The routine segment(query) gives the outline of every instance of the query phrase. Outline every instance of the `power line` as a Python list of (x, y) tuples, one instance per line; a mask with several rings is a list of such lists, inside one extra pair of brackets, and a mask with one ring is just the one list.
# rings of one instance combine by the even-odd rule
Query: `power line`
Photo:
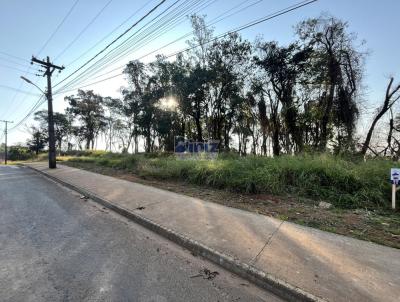
[[(264, 0), (259, 0), (255, 2), (251, 3), (237, 11), (233, 12), (228, 15), (225, 15), (248, 2), (250, 0), (246, 0), (232, 8), (223, 13), (211, 20), (211, 23), (206, 26), (209, 27), (223, 20), (243, 11), (263, 1)], [(191, 35), (194, 32), (192, 31), (171, 42), (170, 42), (163, 46), (157, 49), (136, 59), (139, 60), (164, 48), (170, 45)], [(118, 67), (104, 74), (94, 77), (94, 79), (107, 75), (112, 72), (118, 70), (126, 65), (126, 64)], [(71, 86), (72, 82), (80, 80), (77, 78), (61, 88), (62, 92), (67, 86)], [(93, 83), (86, 85), (79, 87), (81, 88), (86, 87), (92, 85)], [(118, 76), (117, 74), (116, 76), (109, 77), (106, 79), (114, 78)], [(113, 59), (113, 61), (110, 61), (110, 65), (114, 61), (117, 59)], [(288, 7), (289, 8), (299, 5), (299, 4)], [(136, 47), (140, 47), (144, 44), (140, 44)], [(75, 89), (70, 89), (66, 91), (72, 91)], [(78, 76), (82, 78), (82, 75)], [(98, 83), (99, 81), (93, 82)], [(302, 3), (308, 1), (303, 1)], [(99, 68), (97, 69), (101, 68), (101, 64)]]
[[(80, 0), (76, 0), (70, 9), (56, 28), (39, 51), (38, 54), (40, 54), (52, 39), (71, 14), (74, 9)], [(31, 73), (29, 71), (30, 67), (27, 67), (29, 68), (25, 71), (17, 70), (24, 73), (24, 75), (30, 74), (35, 75), (37, 74)], [(27, 116), (23, 118), (23, 122), (26, 118), (28, 118), (32, 112), (32, 110), (30, 110), (27, 115)], [(18, 91), (14, 96), (12, 101), (14, 101), (18, 95)], [(35, 106), (39, 103), (40, 99), (39, 99), (32, 109), (35, 110)], [(14, 126), (18, 126), (21, 124), (19, 123)], [(25, 98), (24, 98), (22, 102), (23, 102), (27, 99)], [(21, 82), (20, 87), (21, 88), (22, 87), (22, 83)], [(11, 130), (15, 128), (17, 127), (13, 127)], [(38, 82), (36, 80), (35, 84)], [(112, 0), (108, 1), (111, 2)]]
[(73, 64), (91, 51), (101, 43), (107, 39), (107, 38), (124, 25), (136, 15), (145, 7), (152, 2), (154, 1), (152, 0), (151, 0), (147, 2), (137, 10), (121, 23), (110, 32), (106, 35), (94, 45), (88, 49), (82, 54), (78, 57), (76, 58), (72, 61), (67, 64), (69, 66)]
[(13, 127), (8, 130), (11, 131), (12, 131), (17, 128), (21, 125), (29, 118), (31, 114), (37, 110), (46, 100), (46, 99), (43, 100), (44, 95), (42, 95), (36, 102), (24, 117), (17, 123)]
[(152, 13), (166, 1), (167, 0), (162, 0), (161, 2), (154, 7), (147, 13), (141, 18), (111, 42), (104, 48), (93, 57), (83, 64), (83, 65), (73, 72), (68, 76), (53, 86), (55, 87), (57, 86), (75, 74), (80, 70), (91, 62), (101, 54), (106, 51), (106, 50), (120, 39), (147, 17)]
[[(153, 20), (149, 22), (145, 25), (129, 38), (126, 40), (129, 40), (133, 35), (135, 39), (130, 41), (128, 45), (125, 45), (122, 49), (123, 43), (114, 49), (114, 53), (110, 52), (95, 63), (100, 65), (92, 65), (77, 77), (69, 82), (57, 91), (59, 91), (71, 86), (76, 82), (82, 82), (90, 76), (90, 74), (95, 74), (101, 67), (103, 70), (105, 65), (110, 65), (114, 62), (119, 60), (126, 56), (128, 51), (132, 51), (135, 49), (140, 48), (154, 40), (175, 26), (181, 23), (182, 17), (176, 18), (179, 14), (191, 14), (197, 9), (200, 11), (216, 2), (218, 0), (211, 0), (193, 5), (187, 1), (186, 4), (191, 8), (193, 8), (192, 12), (182, 10), (177, 12), (168, 20), (159, 25), (160, 20), (148, 27), (144, 31), (140, 31), (153, 21)], [(118, 52), (118, 48), (119, 48), (124, 50)], [(242, 3), (239, 6), (248, 1), (247, 0)], [(154, 29), (151, 29), (155, 26), (158, 26)], [(133, 49), (130, 45), (134, 45)], [(165, 19), (166, 15), (162, 18)], [(100, 77), (98, 76), (94, 78)]]
[[(232, 8), (219, 15), (210, 21), (210, 23), (206, 26), (207, 28), (220, 22), (234, 15), (243, 11), (248, 8), (253, 6), (265, 0), (259, 0), (246, 6), (238, 11), (232, 13), (226, 16), (223, 16), (235, 9), (241, 6), (249, 1), (250, 0), (246, 0)], [(159, 48), (148, 53), (136, 59), (136, 60), (140, 60), (165, 48), (187, 37), (188, 37), (194, 33), (194, 31), (191, 31), (172, 41), (164, 45)], [(119, 70), (125, 66), (127, 64), (123, 64), (123, 65), (117, 67), (111, 70), (106, 73), (96, 76), (94, 79), (99, 78), (108, 74), (114, 71)], [(142, 44), (137, 47), (139, 47), (143, 46), (143, 44)], [(67, 91), (71, 91), (75, 89), (71, 89)], [(158, 36), (154, 38), (158, 38), (160, 36)], [(68, 86), (70, 86), (69, 83)]]
[[(11, 116), (15, 113), (16, 110), (21, 107), (23, 103), (24, 103), (29, 96), (30, 95), (26, 94), (19, 103), (18, 105), (16, 104), (15, 106), (7, 108), (7, 109), (2, 115), (2, 117)], [(16, 91), (13, 97), (10, 102), (13, 105), (17, 97), (21, 92), (17, 91)], [(21, 90), (23, 83), (21, 80), (19, 87), (18, 86), (17, 90)], [(28, 73), (29, 67), (24, 73), (25, 77)], [(33, 87), (30, 87), (29, 91), (27, 91), (31, 94)], [(36, 85), (39, 81), (39, 79), (35, 81), (35, 83)], [(12, 109), (12, 110), (9, 114), (10, 109)]]
[(72, 46), (83, 34), (100, 16), (104, 11), (111, 3), (114, 0), (109, 0), (92, 19), (79, 33), (60, 53), (56, 56), (54, 60), (56, 60), (61, 56), (69, 49), (72, 47)]
[[(73, 4), (72, 6), (59, 24), (41, 48), (38, 53), (38, 56), (53, 38), (55, 35), (71, 14), (74, 9), (80, 0), (76, 0)], [(31, 67), (30, 65), (25, 71), (19, 70), (21, 69), (11, 68), (12, 69), (21, 72), (25, 75), (31, 74), (32, 75), (37, 75), (34, 73), (29, 72), (29, 71)], [(27, 60), (17, 57), (18, 56), (8, 54), (2, 51), (0, 53), (1, 53), (10, 57), (21, 60), (25, 62), (27, 61)], [(12, 100), (13, 103), (19, 93), (17, 90)], [(22, 86), (22, 81), (19, 87), (19, 88), (19, 90)], [(22, 102), (23, 103), (24, 102), (26, 98), (24, 98)], [(6, 68), (10, 68), (11, 67), (7, 66)], [(38, 82), (36, 80), (35, 84)], [(16, 108), (18, 107), (17, 105)], [(8, 109), (7, 112), (9, 111)]]
[(305, 6), (318, 1), (319, 0), (311, 0), (309, 1), (303, 1), (296, 5), (290, 7), (290, 8), (282, 10), (281, 11), (271, 15), (255, 20), (233, 30), (227, 32), (205, 42), (205, 43), (192, 46), (185, 49), (166, 56), (166, 58), (172, 57), (203, 45), (208, 44), (222, 38), (227, 36), (233, 33), (239, 32), (246, 29), (267, 21), (285, 14), (298, 9)]
[[(226, 36), (233, 33), (241, 31), (272, 19), (288, 13), (295, 10), (318, 1), (319, 0), (310, 0), (308, 1), (303, 1), (276, 12), (255, 20), (244, 25), (231, 30), (217, 36), (209, 40), (202, 44), (198, 44), (191, 47), (186, 48), (182, 50), (166, 56), (166, 59), (188, 51), (197, 47), (213, 42)], [(23, 120), (13, 127), (10, 131), (16, 128), (23, 123), (25, 119), (29, 117), (29, 115), (33, 113), (44, 101), (40, 102), (41, 100), (40, 98), (35, 105), (30, 111), (24, 118)], [(86, 87), (100, 83), (123, 75), (123, 72), (118, 74), (114, 75), (104, 79), (73, 89), (74, 90)], [(60, 89), (57, 93), (61, 93)]]
[(24, 62), (29, 63), (29, 61), (25, 59), (19, 57), (12, 54), (9, 54), (3, 51), (0, 51), (0, 54), (2, 54), (11, 58), (19, 60)]
[(14, 70), (20, 72), (21, 72), (28, 74), (35, 75), (37, 74), (27, 71), (25, 71), (21, 69), (15, 67), (2, 64), (0, 64), (0, 67), (2, 67)]
[[(163, 21), (162, 26), (158, 24), (173, 12), (171, 12), (160, 20), (155, 23), (153, 23), (150, 27), (146, 28), (151, 23), (162, 15), (167, 11), (180, 0), (174, 2), (171, 6), (166, 9), (150, 21), (139, 29), (133, 34), (125, 40), (118, 46), (111, 50), (96, 62), (89, 67), (78, 76), (63, 87), (70, 86), (75, 82), (84, 77), (88, 77), (90, 73), (95, 73), (94, 69), (95, 70), (101, 68), (105, 65), (109, 65), (120, 58), (124, 54), (120, 51), (118, 54), (118, 49), (122, 47), (124, 44), (135, 36), (138, 37), (142, 37), (138, 40), (139, 39), (134, 40), (136, 47), (140, 47), (144, 44), (139, 42), (155, 33), (159, 30), (164, 33), (166, 32), (165, 25), (174, 20), (179, 13), (188, 13), (187, 9), (189, 9), (192, 5), (190, 4), (201, 1), (197, 0), (193, 0), (185, 2), (185, 5), (181, 11), (177, 11), (173, 14), (169, 20)], [(119, 56), (119, 58), (115, 58), (115, 56)], [(133, 41), (129, 42), (133, 44)], [(215, 0), (210, 1), (215, 2)], [(181, 4), (179, 7), (183, 6)], [(155, 29), (150, 29), (155, 27)], [(178, 8), (174, 9), (177, 10)], [(146, 29), (143, 31), (141, 30)], [(126, 52), (126, 50), (123, 51)]]
[(48, 44), (53, 38), (55, 35), (71, 14), (74, 9), (80, 0), (76, 0), (73, 4), (72, 6), (53, 32), (44, 44), (37, 54), (37, 55), (41, 55), (40, 54)]
[[(143, 32), (138, 35), (133, 35), (127, 40), (125, 45), (121, 45), (117, 47), (114, 53), (111, 53), (107, 56), (112, 57), (110, 60), (106, 57), (104, 57), (105, 62), (101, 65), (97, 67), (97, 70), (107, 65), (109, 66), (127, 56), (131, 52), (144, 46), (155, 40), (157, 38), (161, 36), (172, 28), (184, 22), (183, 18), (187, 18), (185, 14), (190, 14), (194, 11), (190, 12), (191, 8), (197, 9), (197, 5), (203, 5), (200, 3), (193, 5), (189, 4), (185, 7), (183, 11), (175, 14), (170, 20), (166, 21), (162, 25), (155, 24), (156, 28), (154, 30), (149, 28)], [(216, 1), (205, 1), (206, 7)], [(180, 13), (181, 16), (177, 16)]]
[[(19, 123), (12, 128), (14, 129), (20, 126), (33, 112), (45, 102), (45, 100), (41, 101), (40, 98), (35, 105), (33, 107)], [(215, 1), (217, 0), (212, 0)]]
[(40, 95), (38, 94), (32, 93), (27, 91), (21, 90), (22, 89), (12, 87), (5, 85), (0, 84), (0, 87), (6, 89), (14, 91), (28, 95), (36, 96)]
[(27, 66), (19, 62), (13, 61), (13, 60), (8, 58), (0, 57), (0, 61), (1, 60), (9, 64), (13, 64), (21, 67), (25, 67), (23, 68), (27, 67)]
[[(210, 43), (234, 33), (242, 31), (246, 29), (280, 16), (300, 8), (318, 1), (319, 0), (310, 0), (306, 1), (303, 1), (276, 12), (255, 20), (244, 25), (228, 31), (213, 38), (209, 40), (202, 44), (198, 44), (184, 49), (173, 53), (169, 55), (165, 56), (165, 58), (169, 58), (181, 54), (198, 47)], [(82, 86), (78, 88), (70, 89), (73, 90), (84, 88), (90, 86), (112, 79), (123, 75), (123, 72), (118, 74), (114, 75), (98, 81)], [(55, 93), (67, 92), (65, 91), (59, 91)], [(146, 55), (141, 57), (142, 58), (148, 55)]]
[[(145, 27), (152, 24), (151, 26), (155, 26), (168, 15), (172, 14), (172, 11), (153, 24), (152, 22), (157, 19), (164, 14), (179, 2), (182, 0), (177, 0), (148, 22), (126, 39), (117, 46), (112, 49), (96, 62), (84, 70), (81, 74), (64, 86), (64, 88), (71, 85), (75, 82), (79, 81), (83, 77), (88, 77), (89, 74), (94, 72), (93, 70), (100, 68), (109, 62), (108, 58), (112, 57), (113, 52), (118, 52), (118, 49), (122, 47), (125, 43), (131, 39), (131, 38), (139, 33), (139, 35), (144, 35), (146, 31), (146, 33), (150, 34), (149, 29)], [(184, 4), (189, 5), (195, 1), (200, 1), (198, 0), (192, 0), (184, 2)], [(183, 5), (182, 3), (178, 7), (173, 10), (176, 10)], [(145, 28), (145, 32), (140, 32)]]
[[(193, 32), (191, 32), (187, 34), (174, 41), (169, 43), (158, 49), (159, 50), (169, 45), (190, 35)], [(232, 15), (234, 14), (232, 14), (230, 15), (218, 20), (218, 18), (219, 18), (231, 10), (228, 10), (228, 11), (224, 13), (213, 19), (214, 20), (216, 20), (217, 21), (213, 23), (209, 25), (209, 26), (218, 22)], [(109, 74), (109, 73), (118, 69), (119, 69), (126, 65), (125, 64), (104, 74), (102, 76)], [(157, 51), (157, 50), (144, 55), (137, 59), (139, 60)], [(121, 75), (115, 75), (102, 80), (106, 80), (114, 78)], [(92, 85), (93, 83), (90, 83), (92, 84), (81, 86), (82, 87), (80, 88), (85, 87)], [(70, 86), (71, 81), (70, 83), (66, 85), (66, 86)], [(93, 82), (96, 83), (102, 82), (100, 81)], [(257, 2), (252, 4), (253, 5), (259, 2), (258, 0)], [(242, 4), (248, 1), (244, 1)], [(101, 76), (98, 76), (94, 78), (97, 78)], [(65, 89), (65, 86), (64, 87), (61, 89)], [(68, 91), (75, 90), (73, 89), (72, 89)], [(251, 6), (250, 4), (248, 7)], [(241, 9), (244, 10), (245, 8)]]

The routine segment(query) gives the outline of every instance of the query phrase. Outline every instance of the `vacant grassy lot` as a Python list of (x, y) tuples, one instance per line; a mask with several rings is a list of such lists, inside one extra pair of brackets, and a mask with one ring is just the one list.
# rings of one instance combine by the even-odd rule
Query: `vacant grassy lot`
[[(393, 162), (383, 160), (363, 162), (351, 161), (324, 155), (320, 156), (285, 157), (276, 159), (268, 158), (250, 158), (222, 157), (216, 161), (204, 160), (179, 160), (167, 155), (126, 155), (95, 152), (60, 157), (64, 164), (116, 177), (149, 185), (237, 208), (275, 217), (316, 228), (394, 247), (400, 248), (400, 214), (390, 209), (390, 185), (388, 181), (390, 167), (395, 166)], [(319, 208), (319, 201), (329, 201), (335, 206), (328, 209)]]
[(100, 166), (126, 170), (143, 177), (151, 177), (156, 179), (182, 181), (193, 184), (202, 185), (234, 192), (258, 194), (262, 193), (278, 195), (288, 194), (311, 199), (328, 201), (340, 208), (366, 208), (370, 209), (387, 208), (390, 204), (390, 191), (389, 174), (390, 168), (397, 164), (387, 160), (355, 161), (346, 160), (328, 155), (308, 156), (283, 156), (278, 158), (256, 157), (222, 157), (216, 160), (177, 160), (174, 156), (162, 155), (127, 155), (96, 152), (84, 156), (63, 157), (64, 161), (93, 163)]

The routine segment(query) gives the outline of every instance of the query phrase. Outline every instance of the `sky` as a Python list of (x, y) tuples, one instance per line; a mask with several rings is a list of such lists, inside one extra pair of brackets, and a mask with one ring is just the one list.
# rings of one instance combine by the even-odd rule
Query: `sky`
[[(21, 74), (36, 83), (43, 91), (46, 87), (46, 80), (41, 76), (37, 76), (39, 67), (30, 65), (30, 58), (34, 55), (41, 59), (49, 56), (53, 64), (66, 66), (62, 72), (53, 74), (54, 106), (55, 111), (64, 111), (65, 105), (64, 96), (74, 94), (78, 88), (120, 73), (123, 65), (132, 60), (140, 58), (145, 62), (151, 62), (157, 54), (171, 54), (185, 48), (187, 37), (156, 52), (156, 50), (191, 31), (189, 19), (184, 16), (191, 11), (206, 16), (206, 22), (210, 23), (220, 16), (227, 17), (213, 25), (215, 36), (300, 2), (302, 0), (207, 0), (197, 1), (197, 5), (188, 0), (181, 0), (174, 7), (185, 9), (180, 21), (161, 31), (156, 37), (142, 35), (142, 40), (137, 40), (116, 62), (109, 58), (103, 67), (73, 86), (64, 88), (65, 92), (56, 93), (68, 80), (58, 84), (158, 4), (161, 0), (65, 0), (61, 1), (47, 0), (0, 0), (0, 120), (11, 120), (17, 125), (38, 101), (40, 93), (39, 89), (21, 80)], [(268, 41), (275, 40), (284, 45), (292, 42), (295, 38), (293, 27), (300, 21), (327, 13), (348, 22), (350, 31), (358, 34), (358, 44), (365, 40), (365, 45), (360, 48), (368, 53), (364, 80), (365, 90), (364, 95), (366, 112), (370, 112), (382, 100), (389, 76), (394, 76), (399, 82), (400, 70), (400, 41), (398, 37), (400, 0), (319, 0), (314, 3), (240, 32), (244, 38), (253, 41), (259, 36)], [(84, 87), (106, 96), (119, 97), (120, 88), (128, 85), (123, 76), (118, 76), (112, 79), (93, 85)], [(29, 117), (15, 129), (11, 123), (8, 140), (10, 144), (25, 142), (28, 137), (27, 127), (33, 122)], [(159, 8), (135, 27), (136, 31), (177, 0), (167, 0)], [(0, 140), (5, 140), (2, 134), (4, 126), (0, 123)], [(46, 109), (47, 104), (43, 103), (39, 109)], [(360, 128), (366, 127), (366, 118)]]

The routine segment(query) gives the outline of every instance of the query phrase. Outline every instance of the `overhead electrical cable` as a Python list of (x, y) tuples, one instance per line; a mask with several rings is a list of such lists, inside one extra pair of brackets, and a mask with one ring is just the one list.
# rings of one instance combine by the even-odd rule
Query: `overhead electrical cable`
[(109, 0), (100, 10), (89, 22), (78, 34), (60, 53), (55, 57), (54, 61), (55, 61), (64, 54), (67, 50), (71, 48), (74, 44), (86, 31), (100, 16), (104, 11), (111, 3), (114, 0)]
[(88, 49), (82, 54), (80, 56), (76, 58), (72, 61), (65, 65), (70, 66), (79, 60), (94, 49), (100, 44), (113, 34), (124, 25), (140, 12), (141, 10), (149, 4), (155, 0), (151, 0), (147, 2), (137, 10), (133, 13), (121, 23), (110, 32), (106, 35), (94, 45)]
[(37, 54), (38, 56), (44, 50), (49, 43), (54, 37), (59, 30), (71, 14), (74, 9), (80, 0), (76, 0), (73, 4), (72, 6), (53, 32), (50, 36), (46, 41), (42, 47)]
[(17, 60), (29, 63), (29, 61), (25, 59), (19, 57), (5, 52), (4, 51), (0, 51), (0, 55), (1, 54), (5, 56), (7, 56), (14, 59), (18, 59)]
[(26, 67), (26, 63), (25, 65), (19, 62), (14, 61), (8, 58), (4, 58), (0, 56), (0, 60), (1, 60), (9, 64), (12, 64), (26, 68), (24, 67)]
[(135, 49), (140, 49), (147, 45), (173, 28), (187, 20), (186, 17), (194, 12), (192, 9), (197, 9), (201, 10), (205, 2), (205, 4), (209, 5), (215, 1), (206, 1), (203, 3), (197, 3), (197, 5), (203, 5), (200, 7), (193, 5), (189, 6), (187, 10), (183, 12), (178, 18), (173, 19), (158, 27), (153, 30), (153, 28), (148, 29), (144, 32), (136, 36), (130, 41), (118, 48), (114, 53), (110, 53), (108, 57), (104, 59), (104, 63), (97, 66), (97, 70), (104, 69), (105, 65), (110, 66), (115, 63), (121, 60), (132, 53)]
[(39, 94), (38, 93), (34, 93), (27, 91), (22, 90), (18, 88), (16, 88), (9, 86), (1, 84), (0, 83), (0, 88), (4, 88), (5, 89), (14, 91), (28, 95), (35, 96), (39, 96)]
[(15, 67), (2, 64), (0, 64), (0, 67), (2, 67), (14, 70), (20, 72), (26, 73), (27, 74), (36, 75), (36, 74), (31, 72), (20, 69)]
[(11, 58), (14, 59), (27, 63), (30, 63), (29, 60), (24, 59), (14, 55), (6, 53), (7, 52), (1, 51), (0, 50), (0, 54), (2, 54), (3, 55)]
[[(111, 50), (105, 55), (95, 63), (84, 71), (77, 77), (73, 80), (69, 82), (66, 86), (70, 86), (72, 83), (77, 81), (84, 76), (88, 77), (88, 74), (92, 74), (94, 73), (96, 69), (104, 68), (105, 63), (106, 64), (110, 64), (116, 60), (112, 58), (112, 51), (114, 51), (134, 35), (138, 35), (137, 34), (139, 31), (141, 36), (141, 39), (145, 39), (146, 37), (151, 36), (152, 32), (147, 28), (144, 32), (140, 32), (144, 27), (153, 21), (154, 19), (151, 21), (132, 35), (118, 46)], [(181, 11), (179, 11), (170, 17), (173, 19), (169, 19), (164, 23), (172, 22), (170, 21), (177, 17), (175, 16)], [(156, 30), (160, 30), (161, 29), (164, 33), (165, 31), (165, 27), (161, 27), (160, 28), (161, 24), (153, 30), (153, 34), (155, 29)], [(189, 4), (189, 7), (185, 7), (185, 9), (189, 9), (191, 2), (190, 4), (188, 0), (186, 4)], [(140, 40), (135, 40), (135, 44), (140, 42)], [(182, 13), (186, 13), (189, 11), (185, 10), (187, 11), (181, 12)], [(156, 18), (160, 16), (163, 13), (159, 14)], [(104, 60), (101, 64), (100, 60)], [(195, 0), (199, 3), (201, 1)], [(154, 24), (158, 26), (158, 23)], [(138, 44), (137, 47), (141, 47)], [(161, 25), (165, 26), (165, 24)], [(154, 25), (153, 27), (150, 27), (153, 29)]]
[(33, 113), (47, 100), (45, 98), (43, 102), (44, 95), (42, 95), (36, 102), (25, 116), (17, 123), (11, 128), (10, 127), (9, 131), (12, 131), (17, 128), (25, 122), (30, 116)]
[[(57, 33), (69, 17), (79, 2), (81, 0), (76, 0), (66, 14), (46, 41), (37, 53), (37, 55), (41, 55), (40, 54), (47, 46)], [(17, 71), (23, 72), (24, 76), (29, 74), (34, 75), (36, 74), (29, 72), (29, 71), (31, 67), (30, 66), (24, 71), (19, 70)], [(26, 62), (27, 60), (20, 58), (16, 57), (18, 56), (8, 54), (2, 51), (1, 53), (5, 54), (9, 56)], [(17, 97), (19, 93), (17, 91), (12, 100), (12, 104)], [(21, 88), (22, 87), (22, 83), (21, 82), (20, 87)], [(17, 108), (20, 106), (16, 106), (13, 108)], [(35, 83), (39, 82), (37, 80)], [(26, 99), (25, 97), (24, 100)]]
[[(139, 35), (137, 35), (140, 30), (134, 34), (140, 39), (134, 39), (134, 47), (129, 50), (142, 47), (150, 42), (168, 31), (172, 27), (183, 22), (179, 22), (182, 17), (187, 17), (183, 14), (189, 14), (196, 13), (212, 4), (216, 2), (216, 0), (210, 0), (202, 3), (196, 3), (197, 6), (189, 5), (189, 6), (199, 10), (190, 10), (180, 11), (171, 17), (175, 17), (172, 19), (168, 19), (158, 26), (160, 20), (151, 27), (146, 27), (145, 31), (141, 31)], [(105, 61), (100, 62), (96, 61), (97, 65), (93, 65), (89, 67), (76, 78), (59, 89), (65, 90), (66, 88), (76, 84), (78, 82), (82, 82), (100, 69), (102, 70), (106, 68), (105, 64), (106, 65), (110, 65), (121, 58), (124, 54), (119, 54), (119, 57), (113, 58), (109, 52), (108, 57), (101, 58)], [(175, 16), (179, 14), (180, 12), (182, 16), (177, 19)], [(158, 25), (155, 29), (154, 25)], [(149, 31), (150, 28), (153, 31)]]
[(162, 0), (161, 2), (154, 7), (147, 13), (141, 18), (111, 42), (104, 48), (94, 56), (73, 72), (68, 76), (59, 82), (53, 87), (55, 87), (59, 85), (78, 72), (87, 65), (100, 55), (103, 53), (111, 46), (124, 36), (131, 30), (152, 13), (166, 1), (167, 0)]
[[(306, 1), (303, 1), (276, 12), (250, 22), (244, 25), (228, 31), (213, 38), (209, 40), (202, 44), (198, 44), (184, 49), (165, 56), (165, 58), (169, 58), (186, 52), (190, 50), (206, 44), (208, 44), (222, 38), (227, 36), (233, 33), (242, 31), (246, 29), (275, 18), (313, 3), (319, 0), (310, 0)], [(123, 75), (123, 72), (118, 74), (114, 75), (98, 81), (73, 89), (74, 90), (90, 86), (112, 79)], [(60, 91), (57, 92), (60, 93)]]
[[(208, 28), (234, 15), (243, 11), (248, 8), (257, 4), (263, 1), (265, 0), (259, 0), (246, 6), (239, 11), (234, 12), (226, 16), (223, 16), (230, 12), (236, 8), (241, 6), (245, 3), (249, 1), (250, 0), (246, 0), (225, 12), (221, 14), (215, 18), (211, 20), (209, 24), (207, 24), (207, 28)], [(136, 60), (140, 60), (165, 48), (192, 35), (195, 31), (190, 31), (182, 36), (164, 45), (159, 48), (148, 53), (136, 59)], [(107, 75), (111, 72), (117, 71), (126, 66), (126, 64), (117, 67), (103, 74), (95, 76), (93, 79), (99, 78), (105, 75)], [(69, 91), (73, 90), (72, 88), (71, 90), (67, 90)]]
[[(93, 71), (94, 68), (102, 68), (98, 65), (100, 61), (101, 61), (105, 62), (112, 52), (123, 44), (138, 32), (139, 32), (149, 24), (151, 24), (151, 23), (169, 10), (181, 0), (176, 0), (175, 2), (162, 11), (162, 12), (152, 19), (138, 30), (118, 45), (112, 49), (110, 50), (95, 62), (93, 62), (91, 66), (88, 67), (83, 71), (74, 79), (67, 84), (68, 86), (77, 81), (84, 76)], [(187, 3), (185, 4), (191, 3), (194, 1), (200, 1), (198, 0), (190, 0), (185, 2)]]
[[(201, 44), (201, 43), (198, 44), (173, 53), (165, 57), (169, 58), (186, 52), (197, 47), (213, 42), (226, 36), (246, 29), (257, 25), (275, 18), (306, 6), (318, 1), (319, 0), (310, 0), (308, 1), (303, 1), (276, 12), (255, 20), (245, 24), (245, 25), (236, 28), (219, 35)], [(86, 87), (100, 83), (123, 75), (123, 73), (117, 74), (93, 83), (87, 84)], [(40, 98), (36, 104), (35, 103), (36, 108), (41, 105), (44, 101), (40, 102)], [(36, 109), (32, 109), (27, 115), (24, 119), (28, 117)], [(16, 126), (11, 129), (14, 129), (22, 123), (20, 121)]]
[(205, 43), (192, 46), (180, 51), (171, 54), (165, 57), (168, 58), (186, 52), (190, 50), (198, 47), (205, 44), (208, 44), (222, 38), (227, 36), (233, 33), (239, 32), (259, 24), (270, 20), (285, 14), (298, 9), (305, 6), (318, 1), (319, 0), (311, 0), (309, 1), (303, 1), (296, 5), (290, 7), (274, 14), (260, 18), (254, 21), (248, 23), (240, 27), (238, 27), (232, 30), (222, 34), (216, 37), (205, 42)]
[[(136, 26), (161, 6), (166, 0), (162, 0), (142, 17), (127, 29), (104, 48), (93, 57), (90, 59), (79, 68), (73, 73), (68, 76), (70, 77), (92, 61), (120, 39)], [(32, 114), (34, 110), (40, 106), (44, 101), (40, 100), (44, 97), (41, 97), (35, 104), (25, 117), (12, 128), (13, 129), (17, 128), (20, 125)], [(73, 8), (77, 3), (80, 0), (77, 0), (72, 8), (65, 18), (63, 20), (59, 26), (60, 27), (67, 17), (72, 12)], [(53, 34), (48, 40), (49, 42), (54, 34)], [(45, 48), (43, 46), (41, 50), (39, 53)], [(61, 81), (65, 81), (68, 77), (63, 80)], [(48, 42), (44, 43), (48, 45)]]

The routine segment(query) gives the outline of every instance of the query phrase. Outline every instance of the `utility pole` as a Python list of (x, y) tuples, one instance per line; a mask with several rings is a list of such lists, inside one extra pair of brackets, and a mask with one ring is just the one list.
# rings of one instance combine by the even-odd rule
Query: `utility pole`
[(0, 122), (4, 122), (5, 124), (5, 165), (7, 165), (7, 143), (8, 127), (8, 123), (13, 123), (13, 121), (1, 120), (0, 121)]
[(55, 138), (54, 125), (53, 112), (52, 95), (52, 91), (51, 78), (52, 74), (55, 70), (59, 70), (60, 73), (64, 68), (64, 66), (61, 67), (53, 64), (50, 61), (50, 59), (47, 55), (47, 61), (39, 60), (33, 56), (31, 61), (31, 65), (35, 63), (40, 65), (45, 68), (45, 72), (42, 76), (47, 76), (47, 90), (46, 94), (48, 102), (48, 124), (49, 146), (49, 168), (52, 169), (56, 168), (56, 153)]

